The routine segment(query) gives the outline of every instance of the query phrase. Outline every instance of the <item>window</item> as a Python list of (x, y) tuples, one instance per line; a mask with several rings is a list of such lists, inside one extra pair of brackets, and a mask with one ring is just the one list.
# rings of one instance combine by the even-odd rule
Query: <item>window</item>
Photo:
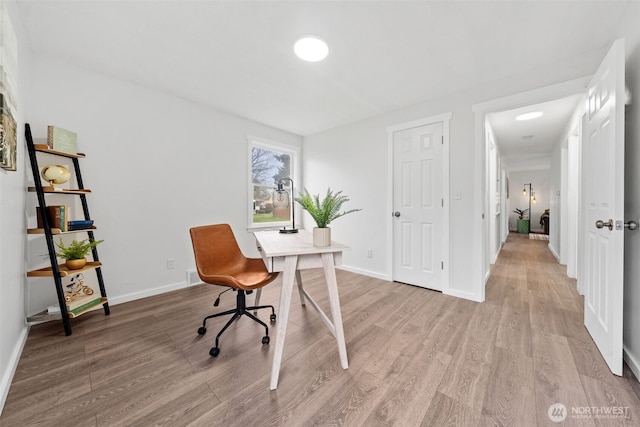
[[(295, 170), (299, 149), (286, 145), (249, 136), (249, 210), (249, 228), (285, 226), (292, 224), (291, 213), (293, 203), (291, 179), (295, 180)], [(277, 189), (280, 182), (282, 186), (282, 190)]]

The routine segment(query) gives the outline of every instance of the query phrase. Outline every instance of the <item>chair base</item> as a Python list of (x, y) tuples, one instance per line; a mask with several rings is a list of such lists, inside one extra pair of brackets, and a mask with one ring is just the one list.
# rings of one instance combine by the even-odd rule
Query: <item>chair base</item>
[(203, 335), (207, 332), (206, 324), (207, 320), (213, 318), (232, 314), (233, 315), (217, 335), (215, 341), (215, 346), (210, 349), (210, 356), (217, 357), (220, 351), (219, 346), (219, 339), (222, 334), (232, 323), (243, 315), (247, 316), (256, 322), (265, 327), (265, 335), (262, 339), (262, 344), (269, 344), (270, 340), (267, 325), (253, 314), (249, 311), (255, 311), (259, 309), (268, 308), (272, 309), (272, 314), (270, 316), (270, 320), (272, 323), (276, 321), (275, 308), (271, 305), (251, 306), (247, 308), (246, 304), (245, 290), (237, 290), (237, 301), (236, 308), (208, 316), (203, 319), (202, 327), (198, 329), (198, 335)]

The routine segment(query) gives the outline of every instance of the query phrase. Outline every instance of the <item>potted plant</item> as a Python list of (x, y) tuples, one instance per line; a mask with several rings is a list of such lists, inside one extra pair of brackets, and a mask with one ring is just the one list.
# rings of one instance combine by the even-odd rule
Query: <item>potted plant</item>
[(530, 209), (514, 209), (514, 213), (518, 214), (517, 227), (517, 232), (520, 233), (529, 233), (530, 227), (530, 220), (529, 218), (525, 219), (525, 216), (529, 210)]
[(67, 247), (61, 239), (56, 244), (58, 250), (56, 253), (57, 256), (65, 260), (65, 264), (68, 269), (73, 270), (82, 268), (87, 262), (86, 257), (91, 250), (104, 240), (91, 241), (87, 239), (81, 241), (73, 240)]
[(317, 226), (313, 231), (313, 241), (314, 246), (323, 247), (331, 245), (331, 229), (327, 226), (334, 220), (347, 214), (362, 210), (360, 209), (354, 209), (340, 212), (343, 204), (350, 200), (347, 196), (342, 195), (342, 191), (332, 192), (329, 187), (326, 194), (321, 201), (319, 195), (312, 196), (305, 187), (304, 193), (295, 199), (311, 216), (315, 221)]

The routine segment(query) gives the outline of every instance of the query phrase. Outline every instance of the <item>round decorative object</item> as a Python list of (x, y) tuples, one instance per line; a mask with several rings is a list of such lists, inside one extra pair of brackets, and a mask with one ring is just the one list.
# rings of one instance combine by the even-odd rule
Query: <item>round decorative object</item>
[(75, 270), (80, 269), (85, 266), (87, 262), (86, 258), (81, 258), (83, 259), (66, 260), (65, 264), (68, 269), (71, 270)]
[(46, 165), (41, 170), (41, 174), (42, 178), (51, 184), (62, 184), (68, 182), (71, 176), (70, 171), (65, 167), (61, 165)]

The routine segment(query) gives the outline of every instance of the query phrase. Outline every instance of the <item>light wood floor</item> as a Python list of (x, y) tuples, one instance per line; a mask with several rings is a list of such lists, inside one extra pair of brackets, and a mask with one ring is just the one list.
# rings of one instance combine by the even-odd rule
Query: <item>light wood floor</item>
[[(261, 345), (263, 330), (246, 317), (222, 335), (220, 356), (213, 358), (207, 353), (223, 320), (212, 321), (204, 338), (196, 334), (203, 315), (234, 306), (234, 294), (226, 292), (218, 309), (211, 306), (219, 288), (203, 285), (112, 307), (112, 316), (105, 317), (100, 310), (73, 321), (74, 334), (66, 338), (58, 321), (32, 327), (0, 420), (1, 426), (186, 426), (306, 426), (310, 425), (483, 426), (554, 426), (547, 413), (551, 404), (563, 403), (570, 413), (563, 425), (640, 425), (640, 402), (635, 392), (638, 383), (626, 367), (626, 378), (612, 376), (582, 324), (582, 298), (577, 294), (575, 281), (568, 279), (547, 248), (547, 242), (511, 235), (504, 247), (487, 286), (485, 303), (475, 303), (419, 288), (338, 271), (338, 277), (350, 367), (342, 371), (334, 339), (311, 307), (302, 308), (294, 296), (278, 390), (268, 391), (273, 347)], [(573, 417), (572, 409), (626, 407), (628, 418)], [(325, 296), (321, 272), (312, 271), (302, 275), (312, 295)], [(264, 289), (262, 302), (278, 303), (279, 281)], [(316, 299), (326, 308), (326, 296)], [(268, 322), (268, 311), (259, 316)]]

